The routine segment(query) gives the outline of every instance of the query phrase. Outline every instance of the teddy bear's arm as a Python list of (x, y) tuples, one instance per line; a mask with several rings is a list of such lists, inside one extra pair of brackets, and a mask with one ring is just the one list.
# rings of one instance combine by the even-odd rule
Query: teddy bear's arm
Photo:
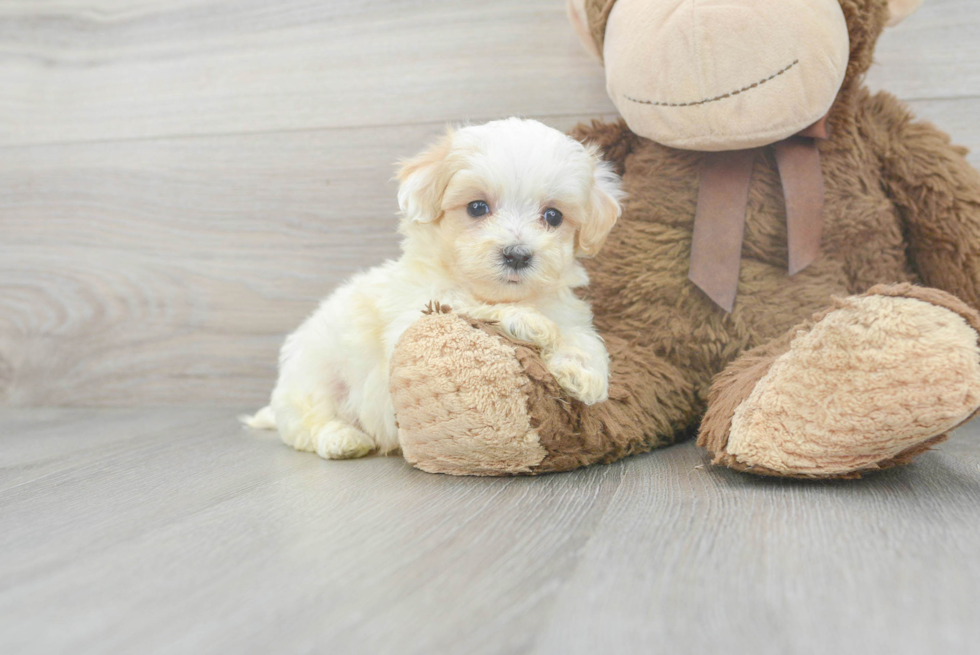
[(455, 313), (432, 313), (419, 318), (403, 335), (392, 357), (391, 390), (399, 428), (399, 440), (405, 459), (422, 470), (460, 475), (536, 474), (567, 470), (598, 462), (607, 462), (674, 442), (691, 427), (699, 413), (699, 403), (689, 373), (616, 336), (608, 335), (605, 342), (611, 356), (609, 400), (588, 406), (565, 396), (536, 348), (509, 339), (499, 327)]
[(912, 266), (924, 284), (949, 292), (975, 306), (980, 308), (980, 175), (965, 159), (966, 149), (951, 144), (948, 136), (926, 122), (913, 121), (907, 108), (890, 94), (880, 93), (864, 99), (863, 126), (882, 163), (885, 187), (899, 211), (909, 242), (908, 251)]

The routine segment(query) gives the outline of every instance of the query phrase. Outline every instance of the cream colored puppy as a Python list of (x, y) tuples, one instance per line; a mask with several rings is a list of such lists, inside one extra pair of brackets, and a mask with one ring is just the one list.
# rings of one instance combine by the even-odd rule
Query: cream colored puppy
[(356, 276), (325, 299), (312, 316), (287, 338), (281, 352), (279, 377), (269, 405), (247, 422), (254, 427), (277, 427), (283, 440), (296, 449), (314, 451), (326, 458), (350, 458), (398, 449), (398, 435), (389, 387), (389, 361), (398, 338), (432, 300), (449, 306), (456, 312), (497, 321), (508, 334), (540, 346), (547, 366), (567, 393), (589, 404), (607, 399), (609, 361), (604, 345), (592, 326), (591, 308), (572, 291), (588, 284), (587, 274), (576, 258), (595, 255), (621, 212), (619, 178), (594, 150), (539, 122), (513, 118), (451, 131), (437, 144), (403, 165), (398, 175), (403, 256)]

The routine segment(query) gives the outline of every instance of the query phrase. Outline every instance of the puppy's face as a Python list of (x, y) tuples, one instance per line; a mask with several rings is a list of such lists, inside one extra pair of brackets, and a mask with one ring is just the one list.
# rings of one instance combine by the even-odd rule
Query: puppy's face
[(438, 258), (456, 280), (484, 302), (513, 302), (554, 291), (582, 277), (575, 264), (576, 257), (595, 255), (620, 213), (618, 176), (590, 150), (571, 138), (536, 121), (509, 119), (450, 132), (440, 143), (404, 165), (400, 173), (399, 201), (404, 217), (401, 230), (407, 236), (405, 248), (414, 258)]

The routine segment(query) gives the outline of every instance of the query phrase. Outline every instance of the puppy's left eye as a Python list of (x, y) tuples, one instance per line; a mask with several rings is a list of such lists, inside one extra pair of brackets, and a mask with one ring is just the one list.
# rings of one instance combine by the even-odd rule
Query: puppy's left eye
[(550, 226), (555, 227), (560, 226), (563, 220), (563, 216), (561, 212), (554, 208), (547, 208), (544, 213), (543, 216), (545, 220)]
[(484, 216), (490, 212), (489, 206), (486, 201), (479, 200), (470, 202), (467, 206), (467, 212), (470, 217), (477, 218)]

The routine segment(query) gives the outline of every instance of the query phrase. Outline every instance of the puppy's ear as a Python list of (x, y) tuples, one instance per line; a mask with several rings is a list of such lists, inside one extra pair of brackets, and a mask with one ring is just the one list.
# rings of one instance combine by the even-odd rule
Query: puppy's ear
[(600, 250), (607, 236), (622, 212), (620, 201), (626, 195), (621, 191), (620, 180), (609, 162), (598, 160), (595, 167), (593, 186), (586, 217), (580, 226), (577, 236), (577, 254), (581, 257), (593, 257)]
[(441, 201), (453, 173), (449, 158), (452, 149), (453, 137), (453, 129), (447, 129), (447, 133), (436, 143), (415, 157), (403, 162), (396, 177), (400, 183), (398, 194), (399, 207), (406, 220), (413, 222), (430, 223), (442, 217)]

